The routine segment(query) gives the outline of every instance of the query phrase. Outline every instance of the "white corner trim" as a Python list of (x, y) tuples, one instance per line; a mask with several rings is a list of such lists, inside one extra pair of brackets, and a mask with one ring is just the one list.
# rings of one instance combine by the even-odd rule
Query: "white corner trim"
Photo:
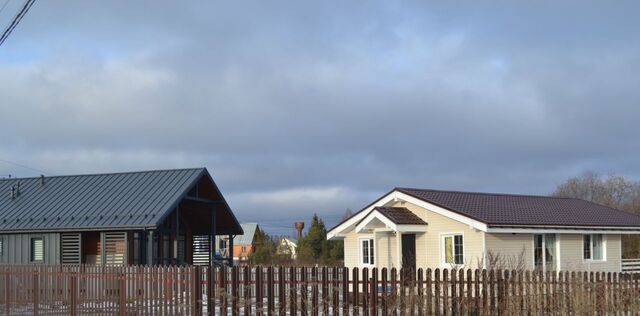
[(379, 199), (378, 201), (366, 208), (362, 210), (346, 221), (331, 230), (327, 234), (327, 239), (330, 240), (341, 239), (345, 237), (345, 231), (349, 230), (354, 226), (361, 220), (371, 212), (375, 207), (384, 206), (394, 201), (396, 198), (397, 191), (393, 191)]
[(486, 232), (487, 230), (487, 224), (458, 213), (433, 204), (414, 197), (399, 191), (394, 191), (400, 199), (428, 210), (438, 214), (449, 218), (468, 225), (476, 229)]
[(386, 227), (390, 228), (394, 231), (398, 231), (397, 225), (391, 221), (386, 217), (382, 214), (376, 210), (372, 212), (361, 221), (356, 227), (356, 232), (358, 233), (362, 232), (365, 228), (372, 220), (377, 219), (384, 223)]
[(396, 190), (395, 190), (380, 198), (377, 202), (362, 210), (348, 220), (328, 232), (327, 235), (327, 240), (340, 239), (345, 237), (345, 231), (350, 230), (355, 225), (369, 214), (375, 207), (384, 206), (397, 201), (405, 201), (430, 211), (468, 225), (483, 232), (487, 232), (487, 224), (458, 213), (433, 204)]

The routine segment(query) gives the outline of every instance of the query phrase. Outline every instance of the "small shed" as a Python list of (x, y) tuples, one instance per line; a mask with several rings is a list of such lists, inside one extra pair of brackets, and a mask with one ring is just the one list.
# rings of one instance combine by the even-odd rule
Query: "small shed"
[(98, 264), (111, 265), (134, 264), (210, 264), (214, 259), (216, 235), (226, 235), (233, 243), (233, 236), (243, 233), (241, 226), (206, 168), (193, 168), (100, 174), (0, 179), (0, 264)]

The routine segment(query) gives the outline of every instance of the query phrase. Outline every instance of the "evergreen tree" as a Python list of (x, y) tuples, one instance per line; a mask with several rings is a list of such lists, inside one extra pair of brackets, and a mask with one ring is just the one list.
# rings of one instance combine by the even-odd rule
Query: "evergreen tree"
[(268, 234), (258, 227), (256, 234), (254, 238), (254, 245), (255, 249), (249, 256), (249, 262), (252, 264), (263, 264), (270, 263), (273, 259), (276, 252), (276, 244)]
[(327, 241), (327, 230), (322, 219), (319, 218), (317, 214), (314, 214), (309, 229), (304, 237), (303, 236), (299, 242), (298, 249), (298, 259), (304, 262), (311, 263), (336, 264), (343, 256), (343, 241)]

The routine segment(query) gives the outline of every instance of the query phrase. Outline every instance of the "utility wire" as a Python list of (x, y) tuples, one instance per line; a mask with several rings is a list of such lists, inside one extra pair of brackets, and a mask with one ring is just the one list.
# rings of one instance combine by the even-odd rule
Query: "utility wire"
[(0, 159), (0, 162), (2, 162), (13, 165), (23, 168), (41, 173), (45, 175), (52, 176), (52, 174), (48, 172), (38, 169), (34, 168), (21, 164), (13, 162), (8, 160), (2, 159)]
[(0, 37), (0, 47), (8, 37), (19, 23), (22, 19), (27, 13), (35, 1), (36, 0), (26, 0), (25, 3), (21, 9)]

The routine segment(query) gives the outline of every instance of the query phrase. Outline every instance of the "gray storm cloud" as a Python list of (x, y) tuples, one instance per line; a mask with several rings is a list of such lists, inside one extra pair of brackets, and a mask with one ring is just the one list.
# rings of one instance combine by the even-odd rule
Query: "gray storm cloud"
[[(547, 194), (566, 177), (587, 169), (639, 177), (637, 130), (640, 64), (638, 36), (637, 4), (630, 2), (613, 5), (596, 3), (477, 4), (464, 2), (448, 5), (407, 1), (240, 2), (76, 1), (38, 2), (0, 51), (0, 157), (57, 174), (200, 166), (208, 167), (242, 221), (262, 221), (270, 232), (290, 233), (289, 222), (320, 213), (329, 225), (337, 222), (347, 207), (356, 210), (395, 186)], [(0, 162), (0, 174), (27, 176), (38, 172)], [(0, 15), (0, 25), (9, 19), (10, 7)]]

